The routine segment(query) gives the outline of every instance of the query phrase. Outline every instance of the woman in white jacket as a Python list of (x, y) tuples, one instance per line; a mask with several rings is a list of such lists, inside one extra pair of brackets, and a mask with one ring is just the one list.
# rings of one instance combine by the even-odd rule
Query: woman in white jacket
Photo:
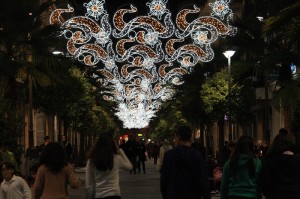
[(119, 169), (122, 169), (130, 171), (132, 169), (132, 165), (125, 154), (122, 149), (118, 148), (118, 147), (112, 136), (108, 134), (101, 134), (97, 141), (89, 152), (88, 157), (86, 168), (86, 186), (87, 194), (86, 192), (87, 199), (121, 199), (120, 187), (119, 182)]

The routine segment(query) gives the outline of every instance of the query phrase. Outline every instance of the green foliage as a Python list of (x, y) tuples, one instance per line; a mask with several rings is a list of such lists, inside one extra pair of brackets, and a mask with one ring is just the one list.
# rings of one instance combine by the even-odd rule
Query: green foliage
[(88, 135), (92, 135), (111, 130), (117, 131), (118, 127), (110, 111), (108, 111), (112, 106), (111, 102), (106, 101), (106, 104), (96, 104), (96, 93), (94, 92), (94, 88), (83, 75), (80, 70), (74, 67), (69, 70), (69, 74), (68, 81), (62, 82), (58, 84), (47, 86), (49, 87), (40, 87), (37, 91), (37, 96), (36, 103), (41, 110), (47, 113), (53, 114), (57, 114), (61, 118), (65, 120), (72, 128)]
[(21, 146), (17, 144), (19, 139), (23, 136), (23, 130), (24, 124), (22, 116), (14, 109), (11, 102), (5, 98), (5, 95), (9, 89), (7, 82), (3, 79), (1, 79), (0, 84), (0, 144), (7, 144), (10, 148), (10, 149), (15, 155), (19, 162), (22, 150), (22, 146)]
[[(203, 102), (204, 103), (205, 111), (209, 114), (213, 113), (215, 111), (219, 113), (224, 111), (224, 108), (227, 107), (226, 105), (227, 99), (226, 101), (226, 96), (228, 96), (228, 76), (225, 69), (224, 71), (218, 72), (212, 76), (212, 78), (207, 79), (207, 80), (202, 86), (202, 90), (200, 91)], [(229, 111), (225, 109), (226, 110), (225, 112)], [(234, 87), (231, 88), (234, 89)]]
[(180, 109), (180, 101), (173, 98), (173, 99), (169, 101), (164, 103), (162, 107), (159, 111), (156, 118), (153, 119), (150, 123), (150, 128), (149, 130), (151, 139), (156, 140), (165, 140), (163, 139), (173, 140), (174, 136), (174, 131), (178, 126), (183, 125), (190, 125), (186, 119), (182, 114), (181, 110)]

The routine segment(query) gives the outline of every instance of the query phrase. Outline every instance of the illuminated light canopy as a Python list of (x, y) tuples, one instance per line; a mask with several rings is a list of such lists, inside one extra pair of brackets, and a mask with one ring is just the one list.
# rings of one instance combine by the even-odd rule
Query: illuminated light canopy
[(86, 16), (75, 16), (64, 22), (60, 20), (63, 13), (70, 13), (75, 10), (70, 6), (54, 10), (50, 17), (50, 24), (59, 24), (62, 30), (61, 35), (67, 39), (67, 55), (90, 67), (94, 70), (90, 77), (113, 90), (106, 95), (101, 91), (105, 99), (117, 102), (116, 114), (123, 123), (125, 128), (144, 128), (155, 115), (161, 104), (172, 97), (175, 91), (170, 85), (177, 85), (182, 84), (182, 75), (189, 74), (194, 66), (199, 62), (210, 62), (214, 56), (214, 51), (210, 45), (220, 37), (231, 36), (235, 34), (237, 29), (229, 24), (232, 19), (232, 12), (229, 7), (229, 0), (219, 0), (209, 4), (212, 9), (211, 16), (200, 16), (191, 22), (186, 20), (187, 15), (200, 13), (200, 9), (196, 5), (191, 9), (183, 9), (177, 14), (175, 23), (172, 20), (171, 13), (167, 5), (169, 0), (151, 0), (146, 3), (148, 14), (144, 16), (136, 16), (128, 21), (124, 21), (124, 15), (127, 18), (138, 11), (134, 5), (125, 5), (116, 11), (113, 16), (113, 24), (109, 23), (109, 14), (105, 9), (105, 0), (93, 0), (83, 4), (86, 9)]

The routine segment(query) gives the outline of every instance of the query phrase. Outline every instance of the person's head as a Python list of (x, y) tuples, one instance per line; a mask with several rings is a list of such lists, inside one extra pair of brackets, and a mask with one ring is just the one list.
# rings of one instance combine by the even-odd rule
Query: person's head
[(49, 136), (45, 136), (44, 138), (44, 142), (46, 146), (50, 141), (50, 137)]
[(192, 137), (192, 133), (191, 129), (187, 126), (182, 126), (178, 127), (175, 133), (175, 140), (178, 142), (190, 142)]
[(62, 142), (66, 142), (68, 138), (66, 137), (68, 136), (64, 135), (62, 137)]
[(14, 164), (10, 162), (4, 162), (1, 164), (2, 174), (3, 178), (7, 181), (9, 181), (13, 176), (15, 172)]
[(88, 155), (88, 159), (90, 159), (90, 162), (95, 165), (96, 168), (100, 171), (112, 170), (113, 166), (114, 156), (117, 152), (117, 146), (112, 136), (108, 136), (107, 134), (101, 134), (91, 149)]
[(45, 165), (50, 171), (55, 172), (59, 172), (67, 163), (67, 159), (66, 152), (64, 148), (60, 143), (54, 142), (49, 142), (45, 147), (41, 154), (40, 159), (40, 163)]
[(230, 141), (228, 144), (228, 149), (232, 152), (233, 152), (236, 146), (236, 141)]
[(251, 177), (255, 175), (255, 169), (254, 160), (255, 156), (254, 151), (254, 143), (252, 137), (244, 135), (239, 138), (234, 149), (230, 158), (229, 169), (231, 177), (232, 176), (236, 176), (237, 171), (239, 170), (238, 167), (239, 163), (238, 163), (241, 156), (242, 154), (246, 158), (248, 171)]
[(262, 146), (263, 141), (260, 139), (258, 139), (256, 143), (257, 148), (258, 147)]
[(254, 143), (252, 137), (248, 136), (244, 136), (246, 135), (242, 136), (238, 139), (238, 140), (236, 144), (235, 151), (236, 154), (242, 154), (253, 155), (254, 153)]
[(279, 130), (279, 134), (284, 135), (288, 135), (288, 130), (284, 128), (282, 128)]
[(266, 158), (267, 158), (271, 156), (274, 156), (282, 154), (285, 151), (294, 151), (296, 141), (293, 135), (289, 135), (284, 133), (279, 133), (274, 139), (272, 143), (269, 148), (268, 153), (267, 151)]

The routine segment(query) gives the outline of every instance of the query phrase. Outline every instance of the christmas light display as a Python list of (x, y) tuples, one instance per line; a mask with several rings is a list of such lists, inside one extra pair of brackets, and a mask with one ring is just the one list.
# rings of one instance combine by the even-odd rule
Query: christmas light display
[[(182, 75), (189, 74), (198, 62), (208, 62), (213, 59), (214, 53), (211, 44), (221, 37), (236, 34), (236, 28), (232, 27), (229, 23), (233, 16), (229, 6), (229, 0), (221, 0), (208, 4), (212, 9), (211, 16), (199, 16), (200, 10), (196, 5), (191, 9), (183, 9), (177, 14), (175, 24), (172, 20), (171, 13), (168, 7), (168, 0), (151, 0), (146, 3), (149, 12), (144, 16), (136, 16), (128, 21), (124, 21), (125, 16), (131, 15), (139, 10), (133, 5), (125, 6), (117, 10), (114, 14), (111, 23), (109, 23), (109, 14), (105, 9), (105, 0), (92, 0), (83, 4), (86, 9), (86, 16), (76, 16), (64, 21), (60, 20), (64, 13), (71, 13), (75, 10), (71, 6), (54, 10), (50, 17), (50, 24), (58, 24), (61, 28), (61, 35), (67, 39), (67, 47), (68, 55), (89, 67), (93, 68), (95, 72), (90, 76), (105, 85), (113, 88), (111, 95), (104, 95), (104, 99), (116, 101), (118, 105), (116, 114), (123, 122), (125, 128), (144, 128), (155, 115), (163, 102), (171, 98), (175, 92), (171, 85), (178, 85), (183, 83), (181, 79)], [(186, 15), (198, 13), (199, 17), (190, 22), (186, 20)]]

